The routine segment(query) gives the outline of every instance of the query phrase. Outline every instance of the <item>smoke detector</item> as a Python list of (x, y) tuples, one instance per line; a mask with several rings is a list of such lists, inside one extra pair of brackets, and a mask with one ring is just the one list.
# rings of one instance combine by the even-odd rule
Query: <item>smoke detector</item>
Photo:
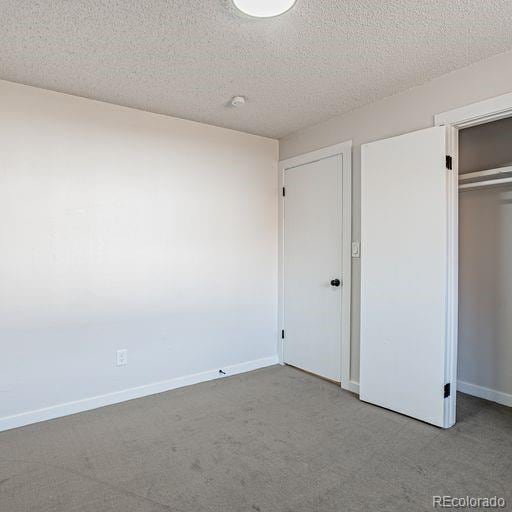
[(234, 96), (230, 101), (231, 106), (236, 108), (237, 107), (244, 105), (246, 102), (246, 98), (243, 96)]

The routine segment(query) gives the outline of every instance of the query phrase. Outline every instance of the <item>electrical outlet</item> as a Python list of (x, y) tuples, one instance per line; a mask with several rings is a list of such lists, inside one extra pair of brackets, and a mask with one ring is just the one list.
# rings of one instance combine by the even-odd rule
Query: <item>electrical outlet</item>
[(117, 356), (117, 360), (116, 358), (117, 364), (117, 366), (122, 366), (127, 365), (127, 349), (119, 349), (116, 354)]

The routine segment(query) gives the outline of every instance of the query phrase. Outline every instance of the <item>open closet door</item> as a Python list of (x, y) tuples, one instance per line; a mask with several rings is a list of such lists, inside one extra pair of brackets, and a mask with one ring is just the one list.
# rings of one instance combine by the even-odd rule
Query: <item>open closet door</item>
[(441, 427), (449, 427), (455, 423), (455, 407), (457, 267), (457, 170), (448, 170), (452, 163), (447, 158), (447, 132), (445, 127), (434, 127), (405, 135), (362, 145), (361, 278), (362, 282), (361, 313), (360, 399)]

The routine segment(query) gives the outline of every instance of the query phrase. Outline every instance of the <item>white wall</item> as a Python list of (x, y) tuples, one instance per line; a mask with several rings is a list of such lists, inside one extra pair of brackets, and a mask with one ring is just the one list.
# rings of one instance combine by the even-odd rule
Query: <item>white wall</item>
[[(234, 372), (276, 362), (277, 216), (278, 141), (0, 81), (0, 342), (0, 429), (128, 398), (215, 376), (221, 367)], [(128, 366), (115, 367), (115, 357), (117, 348), (128, 348)], [(160, 382), (165, 382), (133, 391), (125, 390)], [(85, 402), (57, 407), (76, 400)], [(173, 379), (200, 373), (182, 380)]]
[(512, 117), (510, 117), (459, 130), (459, 151), (458, 158), (460, 174), (505, 166), (512, 165)]
[[(358, 240), (360, 236), (360, 145), (367, 142), (397, 135), (433, 125), (433, 116), (438, 113), (503, 94), (512, 92), (512, 51), (494, 57), (449, 74), (421, 86), (371, 104), (292, 134), (280, 140), (280, 158), (283, 159), (351, 139), (353, 143), (353, 239)], [(360, 269), (359, 260), (354, 260), (353, 270), (351, 379), (357, 382), (359, 378), (359, 326), (360, 304)]]
[(505, 186), (496, 189), (468, 190), (461, 193), (460, 198), (460, 277), (458, 377), (460, 381), (506, 395), (512, 406), (512, 201), (512, 187)]

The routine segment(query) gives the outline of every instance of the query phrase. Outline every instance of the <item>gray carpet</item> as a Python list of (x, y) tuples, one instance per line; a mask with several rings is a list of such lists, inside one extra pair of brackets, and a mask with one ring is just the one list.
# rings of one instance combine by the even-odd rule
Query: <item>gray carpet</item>
[(460, 395), (457, 427), (445, 431), (359, 401), (355, 396), (327, 382), (289, 367), (273, 367), (0, 433), (0, 512), (115, 512), (210, 511), (220, 512), (411, 511), (432, 510), (432, 495), (473, 496), (503, 496), (512, 506), (512, 409)]

